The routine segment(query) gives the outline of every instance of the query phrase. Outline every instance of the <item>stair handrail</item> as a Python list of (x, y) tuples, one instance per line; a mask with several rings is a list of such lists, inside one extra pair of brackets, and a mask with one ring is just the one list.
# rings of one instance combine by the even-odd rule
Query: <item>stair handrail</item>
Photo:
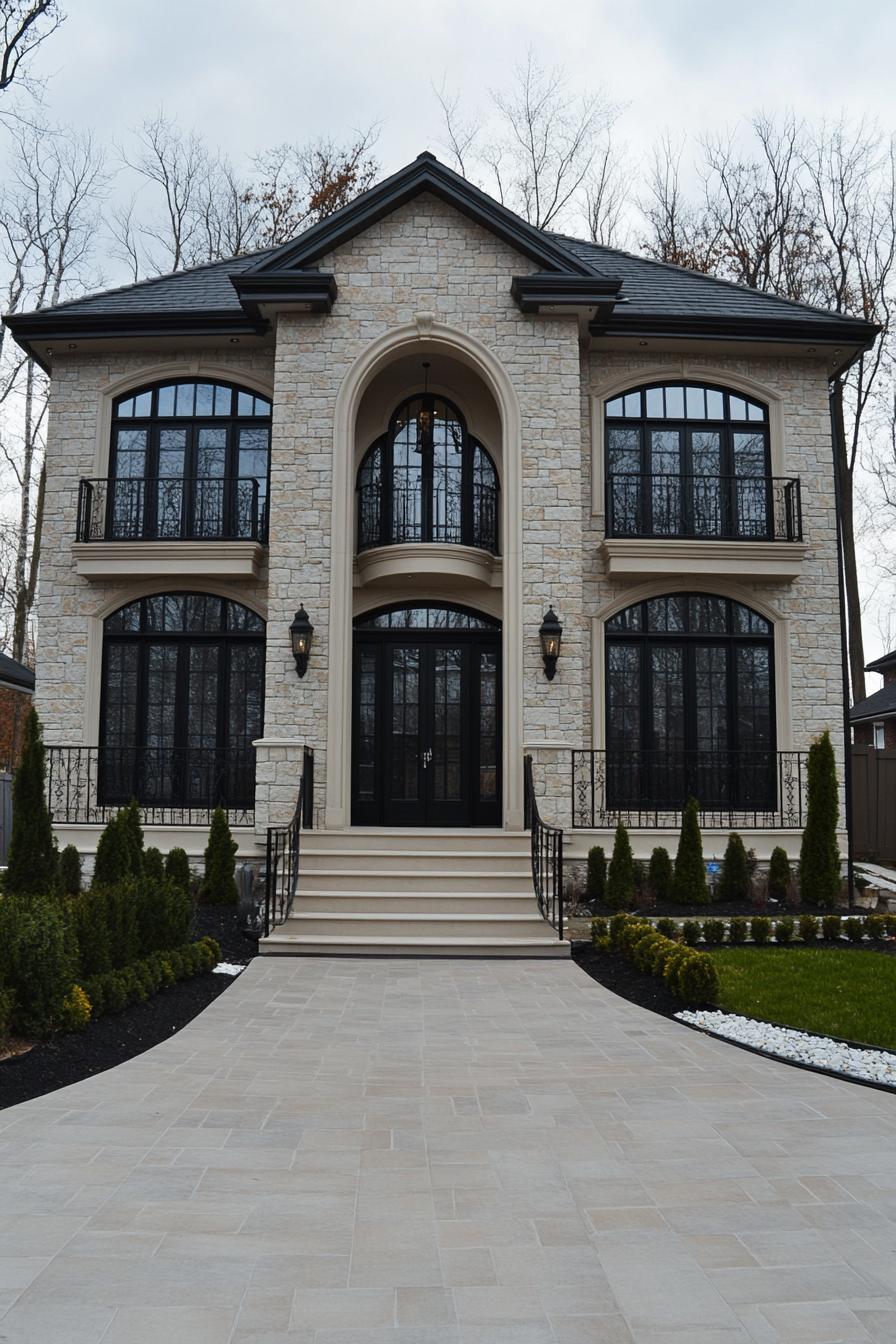
[(282, 923), (289, 917), (298, 887), (302, 831), (313, 827), (314, 769), (314, 751), (306, 745), (303, 749), (303, 762), (296, 804), (291, 820), (286, 826), (271, 826), (267, 827), (263, 936), (267, 937), (274, 927)]
[(524, 758), (524, 828), (530, 831), (530, 846), (533, 884), (538, 907), (542, 917), (554, 926), (561, 941), (564, 935), (563, 857), (564, 835), (563, 829), (546, 822), (541, 817), (534, 788), (532, 756), (527, 754)]

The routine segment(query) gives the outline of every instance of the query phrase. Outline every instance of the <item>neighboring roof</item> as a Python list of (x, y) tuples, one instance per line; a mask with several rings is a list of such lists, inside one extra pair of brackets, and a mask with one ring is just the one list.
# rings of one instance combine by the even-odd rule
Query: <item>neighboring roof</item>
[(853, 723), (870, 719), (880, 719), (896, 714), (896, 681), (855, 704), (850, 711), (850, 718)]
[(867, 665), (865, 671), (880, 672), (896, 665), (896, 650), (893, 650)]
[(35, 684), (35, 674), (32, 670), (5, 654), (0, 653), (0, 685), (32, 694)]
[(573, 308), (591, 314), (590, 331), (594, 335), (722, 337), (841, 344), (853, 352), (872, 343), (878, 332), (876, 324), (817, 309), (696, 272), (536, 228), (426, 153), (285, 245), (94, 294), (31, 313), (16, 313), (4, 319), (16, 339), (40, 359), (44, 342), (118, 336), (260, 334), (269, 328), (263, 306), (289, 302), (327, 313), (337, 297), (335, 277), (319, 270), (316, 265), (335, 249), (422, 192), (434, 194), (500, 238), (535, 265), (536, 271), (514, 277), (511, 292), (523, 310)]

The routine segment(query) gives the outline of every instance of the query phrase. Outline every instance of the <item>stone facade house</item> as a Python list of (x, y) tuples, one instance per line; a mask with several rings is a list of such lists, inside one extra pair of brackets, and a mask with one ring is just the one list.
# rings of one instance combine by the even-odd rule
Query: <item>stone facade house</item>
[[(572, 863), (627, 822), (637, 857), (674, 842), (686, 795), (698, 798), (708, 856), (737, 828), (762, 859), (776, 843), (797, 852), (805, 799), (805, 754), (814, 735), (830, 727), (842, 765), (843, 696), (829, 381), (874, 341), (875, 327), (633, 255), (535, 229), (426, 154), (283, 247), (205, 266), (8, 319), (14, 335), (52, 374), (37, 696), (51, 763), (50, 796), (58, 837), (90, 854), (104, 818), (133, 793), (158, 844), (202, 852), (210, 806), (226, 805), (243, 858), (264, 860), (269, 827), (287, 827), (305, 778), (300, 898), (275, 938), (305, 950), (549, 949), (532, 894), (524, 758), (529, 758), (536, 819), (563, 830)], [(546, 864), (556, 840), (536, 827)]]

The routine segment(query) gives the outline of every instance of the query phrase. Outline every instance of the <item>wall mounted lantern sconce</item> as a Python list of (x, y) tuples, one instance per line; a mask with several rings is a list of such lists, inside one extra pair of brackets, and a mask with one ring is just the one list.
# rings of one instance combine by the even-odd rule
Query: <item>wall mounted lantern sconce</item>
[(313, 637), (314, 628), (303, 605), (300, 606), (290, 626), (291, 645), (299, 678), (304, 677), (308, 664), (309, 655)]
[(554, 679), (561, 643), (563, 628), (552, 606), (550, 606), (543, 619), (539, 633), (546, 678), (550, 681)]

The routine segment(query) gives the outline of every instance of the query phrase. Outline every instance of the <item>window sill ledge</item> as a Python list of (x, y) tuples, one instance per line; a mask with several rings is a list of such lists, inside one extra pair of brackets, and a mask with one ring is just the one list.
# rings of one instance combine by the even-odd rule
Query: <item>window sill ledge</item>
[(619, 579), (641, 580), (645, 578), (683, 575), (732, 575), (744, 580), (793, 582), (799, 576), (809, 548), (805, 542), (779, 542), (650, 538), (640, 539), (604, 539), (600, 547), (608, 576)]
[(201, 576), (238, 579), (257, 578), (264, 562), (266, 548), (254, 541), (165, 541), (101, 542), (73, 543), (72, 550), (77, 574), (91, 580), (105, 580), (123, 577), (190, 577)]
[(355, 587), (391, 584), (395, 580), (423, 576), (434, 586), (450, 588), (459, 583), (475, 584), (487, 587), (500, 587), (502, 580), (502, 559), (487, 551), (448, 543), (406, 543), (366, 550), (355, 558)]

